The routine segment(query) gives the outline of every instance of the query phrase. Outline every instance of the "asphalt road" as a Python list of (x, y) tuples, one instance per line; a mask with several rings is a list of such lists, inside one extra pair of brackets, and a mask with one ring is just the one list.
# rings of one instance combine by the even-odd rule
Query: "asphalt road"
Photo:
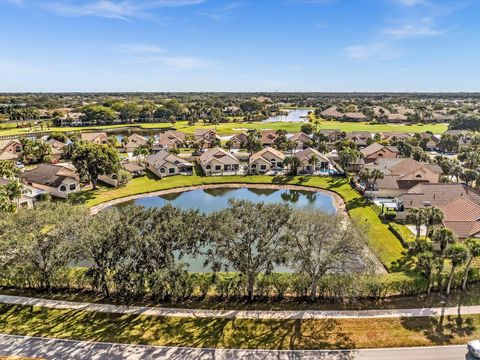
[(96, 359), (107, 359), (118, 360), (122, 359), (135, 360), (141, 359), (174, 360), (270, 360), (311, 360), (315, 359), (328, 360), (453, 360), (459, 359), (466, 360), (475, 360), (466, 353), (466, 346), (451, 346), (381, 349), (342, 351), (280, 351), (246, 350), (201, 349), (191, 348), (142, 346), (51, 339), (0, 334), (0, 355), (20, 356), (43, 359), (73, 359), (77, 360)]

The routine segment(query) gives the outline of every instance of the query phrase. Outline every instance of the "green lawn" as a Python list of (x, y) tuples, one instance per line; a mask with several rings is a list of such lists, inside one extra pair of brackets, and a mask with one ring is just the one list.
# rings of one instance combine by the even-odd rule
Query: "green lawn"
[(400, 242), (388, 228), (387, 224), (382, 223), (372, 207), (366, 205), (364, 198), (356, 191), (350, 185), (344, 178), (298, 176), (294, 177), (286, 176), (262, 176), (258, 175), (250, 176), (227, 176), (203, 177), (195, 176), (177, 176), (169, 177), (159, 180), (153, 177), (145, 177), (133, 179), (125, 186), (117, 189), (102, 187), (95, 191), (86, 191), (75, 194), (74, 201), (85, 203), (89, 206), (97, 205), (107, 201), (131, 195), (182, 187), (209, 184), (221, 184), (236, 183), (257, 184), (304, 185), (334, 191), (344, 199), (350, 216), (362, 223), (369, 224), (369, 245), (375, 252), (383, 264), (388, 268), (401, 259), (403, 248)]
[[(436, 134), (443, 133), (449, 127), (445, 124), (419, 124), (407, 125), (385, 124), (376, 124), (372, 125), (364, 122), (351, 122), (329, 121), (319, 120), (321, 129), (337, 129), (348, 132), (362, 130), (376, 132), (404, 132), (413, 133), (430, 131)], [(248, 129), (265, 130), (269, 129), (274, 130), (283, 129), (291, 133), (299, 131), (302, 123), (284, 122), (267, 123), (257, 122), (240, 122), (236, 123), (230, 122), (220, 124), (216, 127), (217, 131), (219, 135), (229, 135), (247, 130)], [(62, 132), (71, 131), (84, 131), (103, 130), (127, 127), (135, 127), (145, 129), (154, 129), (169, 128), (173, 125), (169, 123), (144, 123), (142, 124), (127, 124), (89, 127), (51, 127), (42, 131), (58, 131)], [(192, 134), (194, 133), (196, 128), (216, 128), (213, 125), (206, 125), (199, 123), (190, 127), (186, 121), (179, 121), (174, 126), (177, 130)], [(5, 128), (1, 127), (0, 135), (6, 135), (27, 134), (31, 132), (28, 128)], [(36, 133), (43, 130), (38, 127), (33, 129)]]
[(27, 306), (6, 305), (2, 304), (0, 308), (0, 333), (94, 341), (175, 346), (226, 348), (291, 349), (342, 349), (463, 344), (468, 340), (480, 337), (480, 316), (458, 316), (441, 319), (436, 317), (416, 318), (355, 319), (287, 320), (265, 320), (162, 317), (98, 313), (75, 310), (59, 310)]

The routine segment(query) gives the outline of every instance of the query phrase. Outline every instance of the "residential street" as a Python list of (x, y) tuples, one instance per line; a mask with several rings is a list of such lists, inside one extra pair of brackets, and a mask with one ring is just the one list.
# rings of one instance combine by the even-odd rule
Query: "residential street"
[(13, 335), (0, 335), (0, 355), (18, 356), (45, 359), (74, 359), (78, 360), (95, 359), (101, 359), (118, 360), (122, 359), (135, 360), (140, 359), (207, 360), (228, 360), (245, 359), (254, 360), (258, 359), (267, 360), (308, 360), (312, 359), (333, 360), (414, 360), (418, 359), (427, 360), (450, 360), (461, 359), (474, 360), (466, 354), (466, 346), (445, 346), (439, 347), (380, 349), (349, 351), (278, 351), (244, 350), (200, 349), (190, 348), (140, 346), (102, 343), (98, 343), (17, 336)]

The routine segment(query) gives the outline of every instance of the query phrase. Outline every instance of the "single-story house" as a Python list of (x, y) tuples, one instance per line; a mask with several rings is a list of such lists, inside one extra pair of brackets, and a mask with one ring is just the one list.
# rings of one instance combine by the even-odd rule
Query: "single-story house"
[(107, 144), (108, 142), (108, 137), (106, 133), (104, 132), (98, 132), (93, 133), (82, 133), (81, 136), (81, 140), (88, 142), (90, 142), (96, 144)]
[(260, 140), (263, 146), (266, 147), (273, 146), (277, 137), (276, 131), (270, 130), (260, 131), (261, 136)]
[(137, 134), (131, 134), (126, 140), (125, 145), (124, 143), (124, 148), (127, 153), (133, 153), (135, 149), (136, 149), (143, 146), (147, 146), (148, 142), (147, 138)]
[(49, 164), (39, 164), (38, 166), (30, 170), (24, 171), (20, 176), (22, 182), (35, 188), (43, 190), (49, 193), (53, 196), (61, 198), (68, 198), (69, 194), (80, 190), (80, 185), (78, 177), (74, 170), (60, 164), (55, 165)]
[(213, 129), (195, 129), (195, 139), (198, 143), (199, 141), (203, 142), (203, 148), (212, 148), (218, 144), (219, 140), (217, 136), (216, 131)]
[(397, 197), (408, 192), (412, 188), (420, 183), (430, 183), (434, 184), (440, 182), (440, 178), (443, 172), (438, 165), (419, 162), (411, 158), (380, 158), (372, 163), (366, 164), (364, 168), (372, 170), (377, 169), (383, 173), (383, 178), (376, 181), (373, 190), (370, 191), (371, 195), (378, 197)]
[(228, 152), (218, 147), (214, 147), (216, 148), (206, 150), (203, 154), (199, 156), (199, 163), (203, 170), (206, 175), (222, 174), (226, 172), (237, 172), (240, 168), (240, 162), (235, 156)]
[(62, 142), (55, 139), (50, 139), (45, 142), (48, 144), (49, 144), (52, 150), (52, 155), (53, 159), (58, 161), (59, 160), (63, 157), (63, 148), (67, 145)]
[(355, 131), (351, 132), (346, 134), (346, 135), (349, 140), (355, 143), (357, 147), (365, 147), (367, 146), (369, 141), (372, 137), (371, 133), (367, 131)]
[(284, 170), (284, 161), (286, 157), (282, 152), (271, 147), (267, 147), (253, 154), (252, 154), (249, 160), (249, 169), (251, 173), (265, 173), (272, 170)]
[(471, 237), (480, 238), (480, 205), (464, 197), (460, 197), (447, 204), (440, 207), (444, 215), (443, 224), (445, 227), (451, 230), (462, 240)]
[(191, 163), (184, 159), (176, 155), (172, 154), (166, 150), (160, 150), (160, 151), (149, 156), (146, 160), (146, 168), (154, 174), (160, 178), (168, 176), (183, 174), (186, 175), (191, 175), (193, 172), (193, 167)]
[(182, 132), (169, 130), (161, 134), (159, 138), (158, 143), (160, 147), (170, 149), (183, 147), (186, 141), (186, 134)]
[(338, 141), (342, 140), (345, 135), (345, 133), (339, 130), (335, 129), (322, 129), (318, 132), (322, 135), (327, 139), (327, 143), (334, 143)]
[(394, 146), (388, 146), (382, 145), (378, 143), (373, 143), (368, 146), (360, 150), (363, 156), (365, 164), (373, 162), (379, 158), (397, 158), (399, 153), (398, 149)]
[(330, 159), (323, 154), (310, 147), (294, 154), (295, 157), (299, 159), (301, 164), (297, 171), (298, 174), (313, 174), (317, 172), (322, 172), (327, 173), (330, 171), (335, 169)]
[(231, 148), (234, 149), (241, 149), (244, 145), (247, 140), (247, 134), (243, 133), (239, 133), (232, 136), (229, 140), (231, 144)]
[(295, 133), (289, 140), (296, 142), (297, 146), (296, 149), (298, 150), (302, 150), (306, 148), (310, 145), (311, 141), (310, 137), (306, 134), (302, 132), (297, 132), (299, 133)]
[(422, 133), (421, 135), (421, 139), (425, 141), (426, 138), (426, 145), (425, 145), (427, 150), (436, 150), (438, 149), (438, 145), (440, 141), (440, 138), (432, 134), (428, 133)]
[(14, 161), (18, 160), (18, 159), (22, 153), (22, 145), (20, 141), (16, 139), (11, 139), (9, 140), (0, 140), (0, 160), (9, 160)]
[(406, 133), (388, 132), (384, 132), (380, 134), (382, 140), (390, 142), (398, 140), (408, 140), (412, 138), (411, 134)]
[(145, 175), (145, 166), (139, 164), (134, 162), (124, 162), (126, 163), (122, 163), (123, 168), (131, 174), (133, 178), (143, 176)]
[[(41, 190), (35, 189), (31, 187), (24, 184), (22, 184), (22, 194), (20, 198), (18, 200), (18, 206), (21, 207), (32, 208), (34, 203), (37, 199), (39, 195), (43, 193), (43, 191)], [(9, 184), (12, 180), (0, 178), (0, 187), (4, 186)], [(15, 203), (17, 203), (16, 200)]]

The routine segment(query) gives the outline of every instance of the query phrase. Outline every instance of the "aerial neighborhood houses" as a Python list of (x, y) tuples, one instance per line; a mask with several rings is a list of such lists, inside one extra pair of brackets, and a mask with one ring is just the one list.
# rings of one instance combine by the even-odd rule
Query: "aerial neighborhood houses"
[(87, 132), (89, 133), (82, 133), (81, 136), (81, 140), (88, 142), (90, 142), (96, 144), (107, 144), (108, 142), (108, 137), (106, 133), (107, 132), (97, 132), (93, 133)]
[(267, 174), (273, 171), (284, 171), (284, 161), (286, 157), (282, 152), (271, 147), (267, 147), (250, 156), (249, 162), (249, 167), (250, 173), (256, 174)]
[(0, 140), (0, 160), (11, 160), (15, 161), (18, 160), (22, 152), (22, 145), (20, 141), (18, 140), (15, 139), (11, 140)]
[(161, 150), (147, 157), (146, 162), (146, 166), (148, 170), (149, 170), (158, 177), (161, 178), (168, 176), (183, 174), (186, 175), (191, 175), (193, 171), (193, 167), (191, 163), (184, 159), (165, 150)]
[(221, 175), (236, 174), (240, 169), (240, 162), (234, 155), (227, 151), (218, 147), (207, 150), (199, 156), (199, 163), (202, 168), (206, 176), (213, 175)]

